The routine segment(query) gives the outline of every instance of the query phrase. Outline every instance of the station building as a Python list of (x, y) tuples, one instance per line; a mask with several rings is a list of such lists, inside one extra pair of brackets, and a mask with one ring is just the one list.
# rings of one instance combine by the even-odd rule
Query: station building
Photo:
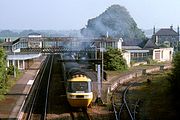
[(15, 66), (20, 70), (29, 69), (29, 68), (32, 64), (35, 59), (40, 57), (41, 56), (40, 52), (39, 54), (20, 54), (8, 55), (7, 60), (7, 67), (9, 67), (11, 65)]
[(170, 28), (162, 28), (159, 30), (157, 32), (154, 26), (153, 31), (152, 39), (157, 46), (170, 47), (174, 48), (174, 52), (180, 51), (180, 44), (179, 46), (180, 39), (179, 26), (177, 27), (177, 31), (175, 30), (174, 29), (172, 25), (171, 24)]
[(118, 39), (106, 38), (107, 37), (99, 38), (84, 38), (62, 37), (44, 37), (41, 35), (37, 33), (32, 33), (34, 34), (29, 34), (28, 37), (22, 37), (17, 39), (13, 41), (6, 39), (4, 43), (0, 45), (6, 50), (8, 55), (7, 60), (7, 66), (14, 65), (19, 69), (28, 69), (28, 68), (33, 60), (41, 56), (42, 54), (38, 52), (27, 53), (21, 53), (21, 49), (26, 48), (55, 48), (59, 48), (63, 46), (63, 47), (73, 49), (77, 48), (78, 49), (83, 49), (89, 47), (87, 46), (91, 47), (92, 43), (95, 50), (96, 51), (102, 52), (105, 51), (108, 47), (117, 48), (122, 51), (123, 56), (126, 61), (128, 66), (130, 67), (132, 62), (138, 63), (145, 62), (146, 62), (148, 58), (150, 58), (157, 61), (172, 61), (173, 49), (172, 47), (168, 47), (164, 48), (157, 46), (153, 40), (153, 39), (146, 40), (130, 39), (123, 40), (122, 38)]
[(103, 38), (105, 39), (101, 39), (95, 40), (97, 49), (98, 49), (102, 48), (107, 49), (107, 47), (117, 48), (122, 51), (123, 56), (126, 61), (128, 66), (130, 67), (132, 62), (136, 63), (145, 64), (147, 63), (147, 59), (151, 59), (157, 61), (157, 62), (172, 61), (173, 54), (174, 50), (173, 47), (160, 47), (155, 44), (152, 39), (146, 40), (132, 39), (126, 40), (128, 39), (124, 40), (122, 38), (118, 39), (113, 39)]
[[(24, 38), (17, 38), (17, 39), (13, 41), (9, 38), (5, 38), (3, 43), (0, 46), (6, 51), (7, 55), (7, 66), (8, 68), (11, 64), (12, 65), (19, 69), (20, 70), (29, 69), (29, 68), (32, 64), (35, 59), (40, 57), (41, 56), (43, 55), (40, 53), (21, 53), (20, 50), (22, 48), (27, 48), (29, 46), (37, 47), (41, 46), (41, 42), (38, 41), (32, 44), (30, 43), (32, 42), (26, 42), (28, 41)], [(32, 34), (28, 35), (28, 37), (29, 39), (34, 38), (40, 38), (40, 34)]]

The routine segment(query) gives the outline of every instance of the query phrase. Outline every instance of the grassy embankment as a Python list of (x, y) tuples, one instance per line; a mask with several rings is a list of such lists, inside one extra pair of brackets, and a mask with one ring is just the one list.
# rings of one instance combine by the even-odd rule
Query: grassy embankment
[[(140, 79), (145, 80), (139, 83), (129, 91), (129, 98), (131, 102), (134, 101), (134, 102), (138, 99), (140, 99), (142, 101), (143, 101), (140, 105), (139, 113), (138, 118), (141, 120), (173, 120), (178, 119), (178, 116), (177, 107), (179, 103), (178, 102), (175, 98), (171, 90), (169, 81), (167, 79), (168, 73), (171, 71), (168, 71), (164, 72), (160, 72), (155, 74), (151, 74), (146, 76), (142, 76)], [(150, 79), (152, 81), (148, 83), (147, 83), (146, 79)]]

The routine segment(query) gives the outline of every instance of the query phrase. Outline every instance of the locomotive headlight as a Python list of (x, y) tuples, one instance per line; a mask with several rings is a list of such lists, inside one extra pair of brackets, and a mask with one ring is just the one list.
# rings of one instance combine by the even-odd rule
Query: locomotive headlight
[(75, 95), (69, 95), (69, 98), (75, 98)]
[(84, 98), (91, 98), (93, 96), (89, 95), (84, 95)]

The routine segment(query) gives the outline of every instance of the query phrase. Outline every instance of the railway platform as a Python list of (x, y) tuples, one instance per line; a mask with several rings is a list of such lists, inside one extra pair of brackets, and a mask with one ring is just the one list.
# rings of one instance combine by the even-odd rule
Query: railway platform
[(5, 96), (5, 99), (1, 101), (0, 102), (0, 120), (3, 119), (18, 119), (22, 117), (22, 114), (18, 111), (21, 111), (23, 105), (28, 94), (36, 76), (38, 74), (41, 64), (45, 58), (46, 57), (42, 56), (41, 57), (36, 59), (32, 65), (31, 64), (30, 69), (24, 71), (23, 75), (19, 78), (10, 90)]

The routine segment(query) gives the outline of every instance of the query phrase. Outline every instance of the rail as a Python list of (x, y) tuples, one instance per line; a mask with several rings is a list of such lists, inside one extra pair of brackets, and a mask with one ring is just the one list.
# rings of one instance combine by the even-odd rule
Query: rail
[[(127, 93), (130, 87), (136, 83), (137, 82), (134, 82), (132, 83), (126, 87), (123, 91), (122, 100), (122, 102), (120, 106), (119, 113), (116, 107), (116, 104), (114, 98), (112, 98), (112, 104), (115, 117), (116, 120), (120, 120), (121, 118), (122, 113), (124, 109), (125, 108), (126, 108), (128, 112), (128, 116), (129, 116), (131, 120), (135, 120), (135, 113), (134, 114), (132, 112), (129, 106), (128, 107), (127, 96), (126, 98), (127, 94)], [(138, 105), (138, 103), (137, 101), (134, 109), (134, 110), (136, 113), (136, 109)], [(117, 93), (117, 90), (116, 91)]]
[(84, 108), (80, 108), (78, 109), (77, 107), (76, 110), (75, 108), (73, 112), (72, 109), (70, 113), (72, 120), (80, 119), (87, 120), (91, 120), (91, 118), (87, 111), (88, 110)]
[(139, 107), (140, 99), (138, 99), (135, 104), (134, 111), (133, 112), (134, 120), (136, 120), (136, 116), (138, 105)]
[(54, 57), (53, 55), (52, 58), (51, 62), (49, 75), (48, 80), (46, 94), (45, 107), (44, 116), (44, 120), (46, 119), (46, 117), (48, 106), (48, 101), (49, 89), (51, 77), (52, 73), (51, 75), (53, 63)]
[(131, 86), (135, 84), (135, 83), (136, 82), (132, 83), (125, 89), (123, 96), (123, 101), (125, 105), (127, 110), (128, 110), (128, 113), (131, 119), (132, 120), (134, 120), (134, 118), (130, 109), (127, 102), (126, 95), (128, 90)]
[[(27, 115), (27, 120), (34, 119), (33, 116), (34, 118), (33, 112), (36, 111), (40, 111), (40, 115), (37, 117), (40, 117), (41, 120), (45, 120), (46, 118), (47, 107), (48, 99), (49, 83), (51, 77), (51, 73), (53, 56), (48, 56), (46, 62), (45, 61), (45, 66), (43, 70), (40, 78), (38, 84), (37, 82), (37, 87), (34, 89), (36, 89), (33, 95), (32, 104), (30, 105), (30, 109)], [(46, 92), (41, 92), (44, 91), (44, 88)]]
[(33, 100), (31, 106), (30, 105), (30, 110), (27, 116), (27, 120), (30, 120), (32, 116), (33, 106), (35, 105), (35, 101), (38, 93), (38, 88), (40, 87), (41, 79), (42, 81), (42, 76), (45, 72), (45, 70), (47, 66), (49, 58), (47, 58), (47, 60), (45, 62), (45, 68), (44, 66), (43, 71), (40, 79), (38, 83), (37, 82), (37, 87), (35, 92), (33, 96)]

